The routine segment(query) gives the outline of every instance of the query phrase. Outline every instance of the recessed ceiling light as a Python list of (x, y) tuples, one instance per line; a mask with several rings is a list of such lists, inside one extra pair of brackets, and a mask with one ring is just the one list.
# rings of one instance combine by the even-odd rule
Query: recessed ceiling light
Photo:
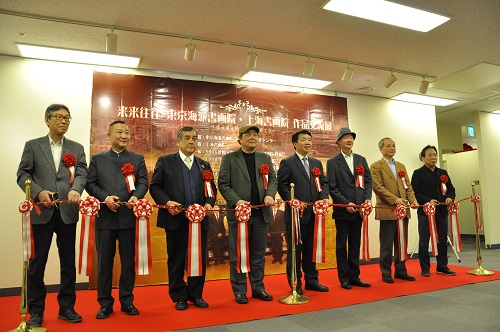
[(491, 113), (500, 114), (500, 109), (496, 110)]
[(388, 1), (380, 0), (331, 0), (323, 6), (324, 9), (340, 13), (375, 21), (423, 32), (427, 32), (444, 23), (451, 18), (410, 7)]
[(316, 89), (321, 89), (327, 86), (333, 82), (308, 78), (269, 73), (253, 71), (249, 71), (249, 72), (242, 76), (240, 80), (251, 81), (261, 83), (265, 83), (276, 84), (286, 86), (292, 86), (309, 88)]
[(355, 92), (360, 93), (369, 93), (374, 91), (375, 89), (376, 88), (372, 87), (366, 86), (368, 87), (361, 87), (356, 89)]
[(397, 96), (390, 98), (394, 100), (404, 101), (422, 104), (437, 106), (447, 106), (459, 102), (456, 100), (446, 99), (437, 97), (433, 97), (425, 95), (414, 94), (410, 93), (403, 93)]
[(42, 46), (23, 44), (18, 43), (17, 45), (22, 57), (67, 62), (89, 64), (109, 66), (118, 67), (137, 68), (139, 64), (140, 58), (128, 56), (112, 54), (74, 50)]

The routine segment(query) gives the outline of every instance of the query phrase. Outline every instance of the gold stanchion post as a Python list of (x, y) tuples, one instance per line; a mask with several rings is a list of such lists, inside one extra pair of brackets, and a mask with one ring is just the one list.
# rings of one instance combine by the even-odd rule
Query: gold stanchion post
[[(478, 267), (477, 268), (473, 270), (469, 270), (468, 273), (470, 274), (482, 276), (487, 276), (494, 275), (494, 272), (483, 268), (481, 264), (482, 264), (481, 250), (480, 241), (479, 230), (477, 226), (477, 218), (479, 218), (480, 217), (475, 214), (476, 222), (476, 251)], [(475, 182), (471, 182), (472, 190), (472, 194), (474, 197), (475, 193)]]
[[(23, 260), (22, 287), (21, 292), (20, 311), (21, 321), (20, 325), (16, 328), (9, 332), (17, 332), (15, 331), (23, 332), (27, 331), (40, 332), (44, 332), (47, 330), (42, 327), (32, 327), (27, 325), (26, 318), (28, 312), (27, 279), (28, 270), (29, 264), (29, 260)], [(25, 180), (25, 188), (26, 200), (30, 201), (30, 194), (31, 180)]]
[[(291, 258), (292, 263), (291, 274), (292, 294), (287, 296), (281, 297), (279, 300), (280, 303), (287, 304), (304, 304), (310, 302), (310, 298), (306, 296), (300, 295), (296, 292), (297, 281), (296, 264), (296, 259), (295, 236), (296, 232), (297, 232), (294, 221), (295, 219), (295, 209), (292, 208), (291, 211), (292, 220), (291, 221), (291, 231), (292, 229), (290, 240), (292, 241), (286, 245), (291, 245), (292, 259)], [(291, 199), (294, 199), (294, 183), (290, 183), (291, 191)]]

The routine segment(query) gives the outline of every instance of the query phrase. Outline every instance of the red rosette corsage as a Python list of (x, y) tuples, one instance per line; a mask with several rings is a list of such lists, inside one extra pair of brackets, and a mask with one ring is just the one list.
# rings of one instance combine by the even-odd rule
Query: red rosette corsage
[(405, 176), (406, 174), (406, 172), (401, 170), (397, 173), (399, 177), (400, 177), (403, 184), (404, 189), (408, 189), (409, 188), (406, 182)]
[(65, 166), (68, 167), (75, 166), (76, 164), (76, 159), (74, 155), (70, 153), (66, 153), (62, 158), (62, 160)]
[(448, 176), (443, 174), (443, 175), (440, 176), (440, 179), (442, 183), (447, 183), (449, 180)]
[(400, 178), (404, 178), (406, 174), (405, 171), (400, 171), (399, 170), (398, 175)]
[(264, 189), (267, 189), (268, 181), (268, 175), (270, 171), (270, 169), (268, 165), (266, 164), (262, 164), (259, 169), (260, 174), (263, 176), (263, 181)]
[(129, 193), (135, 190), (135, 178), (134, 173), (135, 169), (133, 165), (131, 163), (127, 163), (122, 166), (121, 171), (124, 176), (125, 174), (125, 179), (127, 187)]
[(365, 168), (364, 167), (360, 165), (361, 166), (356, 166), (356, 173), (359, 175), (363, 175), (365, 171)]
[(318, 167), (314, 167), (311, 171), (312, 175), (314, 176), (314, 180), (316, 188), (317, 191), (320, 192), (322, 191), (321, 184), (320, 185), (320, 180), (319, 178), (322, 172), (321, 171)]
[(133, 165), (131, 163), (127, 163), (123, 165), (121, 169), (122, 174), (124, 174), (126, 176), (134, 174), (135, 169)]
[(441, 186), (441, 191), (442, 195), (446, 195), (447, 193), (447, 188), (446, 184), (449, 180), (448, 176), (443, 174), (443, 175), (440, 176)]
[(356, 187), (360, 187), (364, 189), (365, 188), (364, 183), (364, 174), (365, 170), (363, 166), (361, 165), (358, 166), (357, 165), (355, 169), (357, 174), (356, 181)]
[(214, 177), (212, 171), (208, 170), (204, 170), (202, 174), (202, 177), (204, 181), (204, 187), (205, 197), (214, 197), (214, 193), (212, 188), (211, 181), (212, 181)]

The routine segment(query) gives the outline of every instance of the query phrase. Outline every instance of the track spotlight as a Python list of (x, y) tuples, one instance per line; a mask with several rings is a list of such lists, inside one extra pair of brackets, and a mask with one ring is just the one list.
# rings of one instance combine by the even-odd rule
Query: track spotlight
[(392, 73), (391, 71), (391, 76), (388, 77), (385, 82), (384, 85), (386, 88), (390, 88), (397, 80), (397, 79)]
[(254, 51), (253, 53), (253, 47), (250, 52), (247, 54), (246, 67), (250, 70), (255, 69), (257, 60), (257, 55)]
[(426, 81), (425, 77), (423, 77), (423, 81), (422, 79), (419, 90), (419, 93), (424, 94), (426, 94), (430, 82)]
[(106, 37), (106, 52), (109, 53), (113, 54), (117, 52), (117, 36), (118, 35), (114, 34), (114, 29), (111, 29), (111, 33), (107, 34)]
[(353, 76), (354, 71), (353, 69), (349, 67), (349, 63), (345, 69), (344, 73), (342, 77), (342, 81), (345, 81), (350, 82)]
[(308, 59), (305, 63), (303, 72), (303, 76), (306, 76), (311, 77), (313, 73), (315, 63), (311, 61), (310, 60), (309, 56)]
[(191, 39), (187, 45), (186, 43), (184, 59), (187, 61), (191, 62), (192, 61), (195, 59), (196, 46), (192, 43), (192, 41)]

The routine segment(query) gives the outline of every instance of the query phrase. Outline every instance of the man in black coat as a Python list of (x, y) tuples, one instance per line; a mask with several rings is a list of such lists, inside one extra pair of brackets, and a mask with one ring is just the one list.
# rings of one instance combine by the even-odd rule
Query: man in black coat
[[(364, 202), (371, 202), (372, 190), (372, 177), (366, 159), (360, 155), (353, 153), (352, 149), (356, 134), (346, 127), (339, 130), (337, 143), (341, 148), (341, 152), (327, 161), (328, 182), (331, 196), (334, 204), (360, 205)], [(359, 260), (361, 240), (362, 218), (359, 212), (353, 207), (340, 208), (334, 207), (332, 216), (335, 220), (336, 230), (336, 252), (338, 276), (342, 288), (351, 290), (351, 285), (362, 287), (370, 287), (371, 285), (360, 280)], [(359, 179), (361, 175), (363, 184)]]
[(221, 213), (219, 206), (215, 205), (213, 209), (214, 209), (214, 213), (209, 215), (209, 226), (208, 235), (210, 242), (213, 255), (212, 259), (215, 263), (216, 266), (220, 264), (225, 264), (223, 257), (224, 250), (228, 243), (224, 225), (224, 214)]
[[(421, 150), (420, 157), (424, 164), (421, 168), (415, 170), (412, 176), (411, 182), (417, 201), (421, 205), (429, 202), (436, 205), (435, 217), (438, 240), (437, 249), (438, 248), (436, 273), (440, 274), (454, 276), (456, 273), (448, 268), (447, 244), (448, 220), (448, 211), (447, 206), (453, 203), (456, 196), (454, 187), (446, 170), (436, 167), (437, 161), (437, 152), (436, 147), (428, 145)], [(428, 219), (422, 207), (417, 210), (418, 218), (419, 242), (419, 258), (422, 276), (426, 277), (430, 277), (430, 266), (429, 247), (430, 231)], [(446, 189), (442, 188), (443, 184)]]
[[(292, 134), (292, 143), (297, 153), (282, 160), (278, 172), (278, 192), (283, 200), (291, 200), (291, 195), (290, 184), (295, 183), (294, 198), (304, 202), (313, 202), (328, 199), (328, 185), (321, 161), (306, 155), (312, 150), (312, 134), (306, 130), (302, 130)], [(323, 292), (329, 292), (328, 287), (319, 283), (319, 273), (313, 260), (313, 252), (315, 221), (315, 216), (311, 205), (308, 205), (300, 218), (300, 232), (302, 244), (296, 244), (296, 263), (297, 281), (296, 290), (299, 295), (303, 293), (301, 277), (303, 269), (305, 277), (305, 289)], [(285, 208), (285, 216), (287, 247), (287, 276), (289, 284), (291, 283), (292, 264), (291, 241), (293, 241), (292, 233), (292, 215), (290, 207), (288, 203)], [(321, 190), (320, 192), (317, 187), (313, 175), (311, 171), (317, 167), (320, 171), (319, 179)]]
[[(108, 136), (111, 142), (111, 149), (92, 156), (89, 166), (88, 180), (86, 190), (90, 195), (105, 203), (101, 208), (95, 221), (95, 235), (98, 258), (98, 300), (100, 307), (96, 319), (107, 319), (113, 311), (114, 298), (112, 296), (112, 287), (113, 267), (117, 240), (118, 244), (121, 266), (121, 271), (119, 285), (119, 300), (121, 304), (121, 310), (128, 315), (136, 315), (140, 313), (133, 303), (134, 298), (133, 291), (135, 279), (136, 218), (132, 210), (135, 203), (146, 195), (148, 188), (147, 172), (144, 157), (125, 148), (129, 145), (131, 135), (129, 127), (125, 122), (118, 120), (110, 124), (108, 131)], [(133, 173), (133, 179), (124, 170), (127, 166)]]
[[(157, 204), (186, 208), (196, 203), (211, 211), (217, 192), (213, 178), (211, 182), (213, 197), (206, 197), (204, 189), (204, 181), (202, 177), (204, 171), (212, 171), (210, 164), (194, 155), (197, 148), (198, 135), (195, 129), (191, 127), (183, 127), (178, 132), (177, 137), (178, 153), (162, 156), (158, 159), (151, 182), (150, 189), (151, 195)], [(184, 211), (177, 209), (160, 209), (158, 213), (157, 226), (165, 229), (166, 236), (168, 260), (169, 294), (177, 310), (184, 310), (188, 308), (187, 301), (193, 302), (197, 308), (208, 308), (208, 304), (202, 297), (206, 273), (207, 241), (207, 234), (209, 227), (208, 216), (203, 217), (201, 231), (202, 259), (202, 276), (191, 276), (187, 278), (187, 284), (184, 280), (184, 273), (186, 262), (186, 255), (188, 251), (189, 229), (189, 222)]]

